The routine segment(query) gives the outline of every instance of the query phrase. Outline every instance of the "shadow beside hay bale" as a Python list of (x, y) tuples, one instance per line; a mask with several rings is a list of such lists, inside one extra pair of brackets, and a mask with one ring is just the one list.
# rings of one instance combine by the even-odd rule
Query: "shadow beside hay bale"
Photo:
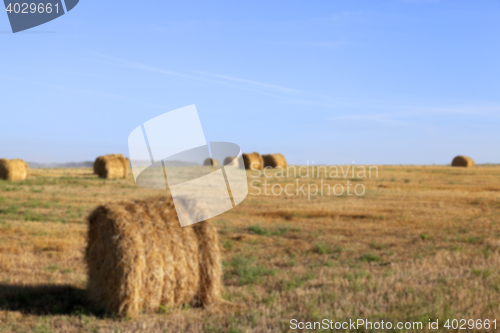
[(129, 171), (130, 163), (129, 159), (125, 157), (121, 154), (110, 154), (106, 155), (97, 157), (94, 163), (93, 169), (95, 174), (96, 174), (101, 178), (110, 179), (114, 179), (127, 178)]
[(86, 249), (85, 258), (88, 269), (88, 288), (91, 298), (107, 310), (122, 316), (134, 316), (140, 313), (156, 312), (162, 306), (179, 306), (183, 304), (198, 305), (208, 305), (221, 300), (221, 278), (222, 272), (218, 236), (212, 221), (206, 221), (185, 227), (181, 227), (171, 198), (152, 198), (147, 200), (140, 200), (128, 202), (108, 203), (98, 207), (89, 216), (88, 244)]
[(475, 165), (475, 163), (473, 159), (469, 157), (458, 155), (460, 156), (456, 156), (453, 160), (451, 166), (458, 167), (474, 167)]
[(20, 159), (13, 159), (9, 160), (5, 159), (0, 159), (0, 179), (17, 181), (18, 180), (23, 180), (27, 179), (30, 175), (30, 170), (28, 164), (24, 160)]
[(87, 296), (86, 290), (66, 285), (48, 285), (24, 286), (0, 284), (0, 309), (8, 311), (19, 311), (26, 314), (41, 315), (70, 315), (85, 314), (100, 317), (104, 316), (104, 310), (94, 307)]

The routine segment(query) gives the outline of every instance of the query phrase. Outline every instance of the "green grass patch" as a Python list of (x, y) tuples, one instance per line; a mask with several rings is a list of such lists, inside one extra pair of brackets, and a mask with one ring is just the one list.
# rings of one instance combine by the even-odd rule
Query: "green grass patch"
[(0, 209), (0, 214), (17, 214), (19, 212), (20, 208), (18, 205), (12, 205), (5, 208)]
[(269, 231), (258, 225), (251, 225), (253, 226), (249, 226), (247, 229), (250, 233), (265, 236), (269, 236), (271, 233)]
[(486, 279), (492, 275), (494, 273), (490, 270), (484, 270), (476, 269), (472, 269), (471, 271), (472, 275), (477, 276), (475, 277), (480, 277), (484, 279)]
[(228, 269), (226, 273), (226, 277), (231, 278), (237, 278), (238, 283), (241, 285), (247, 285), (257, 283), (262, 281), (265, 276), (274, 275), (274, 269), (269, 269), (264, 266), (257, 263), (255, 258), (251, 257), (247, 258), (242, 256), (234, 256), (226, 265)]
[(60, 269), (60, 267), (56, 265), (51, 265), (44, 268), (44, 269), (53, 273)]
[(45, 187), (40, 187), (38, 188), (30, 188), (30, 191), (33, 193), (41, 193), (45, 191)]
[(284, 290), (292, 290), (300, 287), (306, 282), (314, 278), (316, 278), (315, 277), (314, 273), (310, 272), (309, 272), (304, 275), (300, 277), (292, 277), (291, 279), (283, 280), (282, 282), (282, 286)]
[(365, 279), (369, 279), (372, 277), (370, 273), (366, 271), (362, 270), (354, 270), (356, 271), (344, 274), (344, 278), (351, 282), (365, 278)]
[(48, 220), (46, 216), (40, 214), (34, 213), (28, 211), (28, 212), (25, 213), (24, 218), (25, 221), (46, 221)]
[(228, 249), (232, 249), (233, 247), (234, 242), (229, 240), (223, 240), (222, 243), (223, 248)]
[(25, 207), (30, 208), (34, 208), (39, 207), (44, 205), (44, 203), (38, 200), (28, 200), (24, 205)]
[(360, 256), (360, 261), (365, 262), (376, 262), (381, 260), (381, 257), (377, 255), (370, 253), (366, 253)]
[(484, 237), (478, 236), (472, 236), (465, 239), (465, 242), (471, 244), (477, 244), (481, 243)]
[(158, 311), (158, 313), (163, 314), (167, 314), (171, 311), (171, 307), (169, 306), (160, 305)]
[(376, 243), (377, 242), (372, 242), (370, 245), (371, 248), (378, 250), (382, 250), (388, 248), (388, 245), (384, 244)]
[(313, 252), (319, 254), (339, 254), (343, 252), (343, 248), (339, 246), (333, 246), (330, 244), (323, 242), (319, 243), (315, 243), (313, 248)]
[(289, 232), (297, 232), (302, 230), (300, 228), (287, 225), (278, 225), (274, 230), (270, 230), (266, 229), (259, 225), (253, 225), (248, 227), (247, 228), (247, 229), (250, 233), (259, 235), (264, 236), (281, 236), (285, 235)]

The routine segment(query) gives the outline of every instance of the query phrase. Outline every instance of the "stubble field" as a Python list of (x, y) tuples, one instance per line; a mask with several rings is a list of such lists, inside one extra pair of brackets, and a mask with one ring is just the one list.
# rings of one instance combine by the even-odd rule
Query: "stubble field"
[[(205, 309), (196, 308), (160, 309), (158, 313), (142, 315), (138, 318), (119, 319), (103, 312), (85, 297), (86, 274), (83, 256), (86, 240), (86, 215), (102, 202), (169, 195), (166, 191), (138, 189), (131, 176), (123, 180), (102, 180), (93, 175), (91, 169), (34, 169), (29, 180), (18, 182), (0, 181), (0, 332), (157, 332), (293, 332), (289, 321), (311, 322), (324, 320), (345, 321), (361, 318), (374, 322), (422, 322), (425, 329), (429, 320), (439, 320), (440, 331), (449, 331), (442, 326), (449, 319), (496, 319), (500, 328), (500, 166), (491, 165), (467, 169), (444, 166), (378, 166), (378, 177), (354, 177), (350, 174), (333, 177), (293, 177), (259, 176), (249, 170), (250, 196), (234, 209), (214, 218), (220, 235), (224, 273), (224, 303)], [(296, 192), (295, 184), (313, 185), (313, 184), (362, 184), (366, 190), (364, 195), (304, 195)], [(288, 184), (293, 195), (264, 195), (264, 182), (283, 187)]]

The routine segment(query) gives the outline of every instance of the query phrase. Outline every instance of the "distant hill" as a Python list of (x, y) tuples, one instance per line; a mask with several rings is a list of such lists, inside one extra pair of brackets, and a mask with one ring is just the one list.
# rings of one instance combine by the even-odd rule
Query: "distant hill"
[(92, 161), (82, 161), (84, 162), (80, 162), (58, 163), (48, 163), (48, 164), (33, 162), (27, 162), (30, 168), (34, 169), (43, 168), (72, 168), (93, 167), (94, 162)]

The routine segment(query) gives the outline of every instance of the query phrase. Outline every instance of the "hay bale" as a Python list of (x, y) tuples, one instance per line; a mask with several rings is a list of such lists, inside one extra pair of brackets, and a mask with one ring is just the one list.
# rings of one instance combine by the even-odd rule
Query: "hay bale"
[(106, 155), (97, 157), (94, 163), (93, 169), (95, 174), (102, 178), (112, 179), (127, 178), (129, 172), (130, 162), (128, 158), (126, 158), (121, 154), (110, 154)]
[[(99, 206), (89, 216), (88, 242), (85, 254), (88, 271), (88, 290), (92, 299), (109, 311), (122, 316), (134, 316), (140, 313), (155, 312), (162, 306), (179, 306), (183, 304), (198, 305), (209, 305), (221, 300), (221, 283), (222, 271), (218, 235), (212, 220), (205, 221), (181, 228), (172, 198), (155, 198), (127, 202), (109, 203)], [(193, 209), (188, 206), (196, 203), (186, 201), (186, 209)]]
[(244, 163), (245, 165), (245, 169), (249, 169), (262, 170), (264, 166), (264, 163), (262, 157), (259, 153), (255, 152), (248, 154), (242, 154)]
[(229, 156), (224, 159), (224, 166), (230, 165), (233, 166), (240, 166), (239, 163), (239, 158), (238, 160), (237, 156)]
[(30, 170), (28, 164), (24, 160), (20, 159), (13, 159), (9, 160), (5, 159), (0, 159), (0, 179), (17, 181), (18, 180), (23, 180), (27, 179), (30, 175)]
[(277, 168), (281, 168), (285, 169), (287, 166), (287, 162), (285, 158), (282, 154), (270, 154), (266, 155), (262, 155), (263, 160), (264, 164), (264, 167)]
[(475, 165), (475, 163), (473, 159), (469, 157), (465, 156), (461, 156), (459, 155), (454, 158), (451, 165), (457, 167), (474, 167)]
[(210, 166), (210, 165), (214, 167), (216, 166), (220, 166), (220, 164), (218, 160), (216, 159), (208, 158), (204, 160), (203, 165), (206, 166)]

